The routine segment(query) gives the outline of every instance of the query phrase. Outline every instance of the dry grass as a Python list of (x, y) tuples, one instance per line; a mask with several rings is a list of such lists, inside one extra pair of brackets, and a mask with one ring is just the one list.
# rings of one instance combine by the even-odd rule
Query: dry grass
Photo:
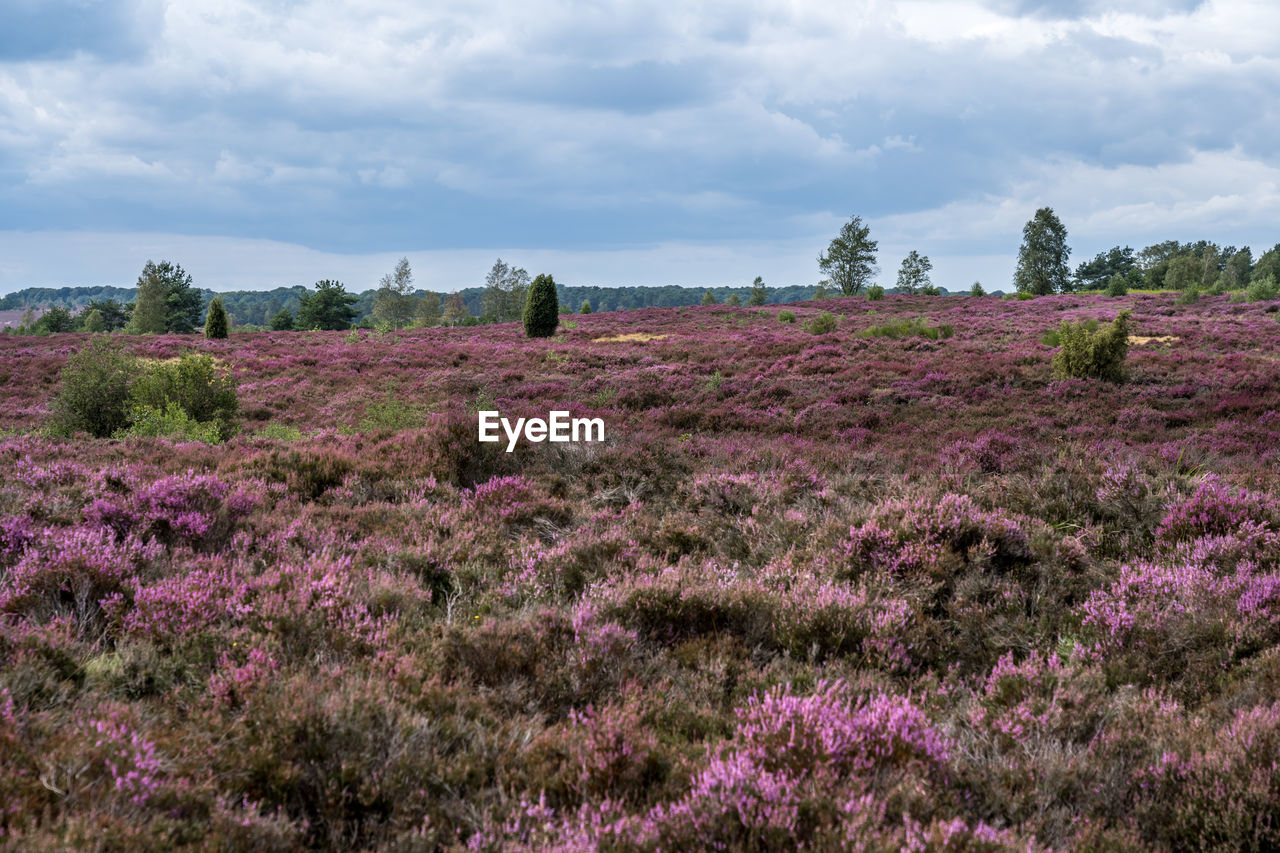
[(1141, 346), (1150, 343), (1157, 343), (1168, 344), (1180, 340), (1179, 337), (1169, 335), (1161, 336), (1144, 336), (1130, 335), (1128, 338), (1128, 344)]
[(656, 340), (663, 340), (669, 336), (665, 334), (637, 333), (630, 333), (603, 337), (593, 339), (593, 342), (644, 342)]

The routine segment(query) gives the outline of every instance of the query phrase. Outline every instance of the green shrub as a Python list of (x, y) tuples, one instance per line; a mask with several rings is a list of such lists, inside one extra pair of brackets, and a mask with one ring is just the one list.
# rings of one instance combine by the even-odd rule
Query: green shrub
[(302, 433), (300, 429), (294, 426), (274, 422), (266, 424), (254, 437), (272, 440), (287, 441), (295, 441), (301, 439)]
[(903, 319), (880, 325), (872, 326), (859, 333), (860, 338), (883, 337), (894, 339), (917, 336), (933, 340), (951, 338), (954, 332), (952, 325), (942, 324), (935, 326), (928, 326), (920, 316), (909, 320)]
[(979, 297), (985, 296), (986, 292), (982, 285), (979, 281), (975, 281), (969, 291), (970, 296)]
[(591, 304), (589, 300), (584, 300), (581, 305), (579, 311), (580, 314), (591, 314), (593, 310)]
[(130, 389), (141, 370), (140, 363), (105, 339), (95, 338), (69, 359), (62, 373), (62, 384), (52, 405), (53, 417), (51, 428), (56, 434), (67, 435), (82, 431), (97, 437), (107, 437), (128, 425), (130, 409)]
[(277, 331), (293, 330), (295, 321), (293, 314), (287, 308), (283, 308), (273, 316), (270, 321), (270, 330)]
[(885, 289), (879, 285), (872, 285), (867, 288), (866, 294), (868, 301), (879, 301), (883, 299), (885, 295)]
[(1127, 295), (1128, 291), (1126, 280), (1122, 275), (1116, 274), (1111, 277), (1108, 281), (1106, 289), (1106, 295), (1113, 297), (1118, 297)]
[(533, 281), (529, 288), (523, 318), (526, 334), (530, 337), (549, 337), (555, 333), (559, 323), (559, 310), (557, 290), (552, 275), (540, 274)]
[(1249, 301), (1263, 301), (1275, 299), (1280, 293), (1280, 286), (1273, 275), (1267, 275), (1251, 282), (1245, 291)]
[(777, 316), (778, 322), (793, 323), (796, 321), (796, 316), (794, 312), (790, 310), (780, 310)]
[(212, 421), (201, 422), (191, 417), (179, 404), (170, 401), (163, 410), (149, 405), (138, 405), (133, 407), (130, 414), (130, 426), (113, 433), (113, 438), (138, 437), (165, 437), (215, 444), (221, 443), (224, 437), (220, 424)]
[(1193, 285), (1182, 291), (1177, 298), (1176, 303), (1181, 305), (1197, 303), (1200, 297), (1200, 291), (1198, 287)]
[(807, 326), (808, 331), (814, 335), (828, 334), (836, 330), (838, 323), (837, 318), (828, 312), (823, 312), (822, 314), (810, 320)]
[(203, 423), (216, 423), (223, 439), (228, 438), (234, 433), (238, 405), (235, 381), (230, 369), (207, 354), (188, 352), (175, 359), (147, 364), (145, 371), (134, 383), (130, 392), (131, 407), (149, 407), (159, 412), (167, 412), (169, 403), (176, 403), (192, 420)]
[(209, 339), (226, 339), (228, 335), (228, 319), (220, 297), (215, 297), (210, 304), (208, 311), (205, 329), (205, 337)]
[(367, 407), (358, 427), (359, 432), (395, 432), (423, 427), (425, 420), (423, 413), (414, 407), (409, 406), (397, 399), (389, 398), (385, 401), (370, 403)]
[(1052, 360), (1054, 375), (1059, 378), (1098, 378), (1118, 382), (1123, 381), (1129, 334), (1128, 319), (1131, 313), (1126, 310), (1119, 313), (1109, 328), (1101, 331), (1092, 331), (1086, 323), (1074, 324), (1063, 321), (1058, 330), (1061, 347)]

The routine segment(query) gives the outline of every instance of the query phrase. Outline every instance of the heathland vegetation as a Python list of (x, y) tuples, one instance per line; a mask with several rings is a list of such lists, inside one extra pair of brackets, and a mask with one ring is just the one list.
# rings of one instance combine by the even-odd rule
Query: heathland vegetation
[[(1139, 292), (1133, 270), (1180, 281), (1226, 251), (1180, 247), (1129, 266), (1125, 249), (1091, 266), (1101, 281), (1135, 282), (1124, 296), (1057, 294), (1028, 300), (877, 293), (790, 305), (718, 305), (562, 316), (549, 337), (528, 337), (521, 325), (231, 334), (0, 336), (0, 844), (16, 849), (759, 850), (1270, 850), (1280, 847), (1280, 393), (1280, 301), (1210, 293), (1225, 274), (1252, 289), (1258, 269), (1227, 260), (1196, 300)], [(477, 412), (534, 418), (557, 410), (604, 421), (603, 443), (478, 443)]]

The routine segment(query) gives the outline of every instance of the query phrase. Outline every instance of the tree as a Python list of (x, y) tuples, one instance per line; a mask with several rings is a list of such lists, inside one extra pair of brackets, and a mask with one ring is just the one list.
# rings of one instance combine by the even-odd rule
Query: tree
[(1277, 243), (1274, 247), (1263, 253), (1253, 267), (1251, 274), (1251, 279), (1263, 278), (1271, 276), (1280, 282), (1280, 243)]
[(445, 324), (451, 326), (455, 326), (465, 321), (470, 315), (462, 299), (461, 293), (456, 292), (450, 295), (446, 300), (443, 312), (443, 319)]
[(1024, 227), (1022, 244), (1014, 277), (1014, 284), (1018, 292), (1039, 295), (1045, 295), (1057, 292), (1070, 292), (1070, 283), (1068, 261), (1070, 250), (1066, 243), (1067, 230), (1050, 207), (1039, 208)]
[(541, 273), (533, 281), (529, 288), (523, 318), (526, 334), (530, 337), (549, 337), (555, 333), (559, 323), (559, 315), (558, 296), (553, 276)]
[(315, 292), (301, 295), (297, 321), (297, 326), (301, 329), (343, 330), (348, 328), (357, 314), (351, 306), (357, 301), (357, 297), (346, 292), (343, 284), (339, 281), (323, 280), (316, 283)]
[(281, 331), (292, 330), (294, 327), (294, 315), (286, 308), (281, 308), (280, 311), (270, 318), (269, 327), (272, 331)]
[(860, 217), (854, 217), (843, 226), (839, 235), (831, 241), (827, 251), (818, 257), (819, 270), (847, 296), (856, 295), (879, 271), (875, 264), (878, 241), (869, 239), (869, 225), (864, 225)]
[(210, 339), (226, 339), (228, 335), (228, 318), (220, 297), (215, 297), (210, 304), (204, 330), (205, 338)]
[(167, 329), (169, 285), (156, 272), (155, 265), (148, 261), (137, 283), (137, 296), (128, 329), (132, 334), (163, 334)]
[(763, 306), (767, 303), (768, 290), (763, 281), (762, 277), (756, 276), (752, 284), (750, 294), (748, 301), (748, 306)]
[(75, 324), (71, 314), (65, 307), (55, 305), (46, 311), (34, 324), (31, 330), (37, 334), (54, 334), (72, 331)]
[(580, 314), (591, 314), (593, 309), (590, 300), (584, 300), (581, 305), (579, 311)]
[(710, 289), (706, 289), (702, 298), (701, 304), (704, 306), (716, 305), (717, 303), (716, 297)]
[(726, 304), (732, 307), (739, 307), (741, 304), (741, 299), (738, 293), (732, 293), (727, 300)]
[(928, 256), (921, 256), (914, 248), (902, 262), (897, 279), (897, 286), (899, 291), (911, 294), (919, 293), (931, 285), (931, 280), (928, 273), (932, 268), (932, 264)]
[(1199, 284), (1202, 276), (1201, 264), (1190, 254), (1176, 257), (1169, 263), (1163, 282), (1166, 288), (1184, 291)]
[(441, 319), (442, 309), (440, 295), (434, 292), (426, 291), (418, 301), (415, 319), (416, 326), (437, 326)]
[(987, 295), (980, 281), (975, 281), (971, 287), (969, 292), (971, 296), (980, 297)]
[(1105, 252), (1098, 253), (1092, 260), (1082, 263), (1076, 268), (1075, 275), (1076, 288), (1082, 290), (1096, 290), (1107, 286), (1112, 277), (1118, 275), (1125, 276), (1137, 266), (1134, 250), (1129, 246), (1122, 247), (1117, 246)]
[(376, 323), (384, 323), (394, 329), (399, 329), (409, 325), (414, 316), (415, 300), (412, 284), (413, 277), (407, 258), (402, 257), (397, 263), (393, 272), (383, 276), (374, 298), (371, 314)]
[(526, 302), (530, 279), (529, 274), (522, 268), (511, 267), (498, 258), (486, 277), (481, 300), (482, 317), (489, 322), (506, 322), (520, 319)]
[(131, 312), (121, 303), (115, 299), (90, 299), (85, 308), (85, 312), (98, 311), (104, 326), (104, 331), (112, 331), (125, 327), (129, 321)]
[(166, 325), (167, 331), (185, 334), (194, 332), (199, 326), (203, 305), (203, 298), (200, 292), (192, 286), (192, 277), (179, 265), (163, 261), (155, 267), (155, 274), (168, 286)]
[(1246, 246), (1229, 256), (1225, 264), (1223, 274), (1227, 276), (1239, 286), (1243, 286), (1248, 284), (1254, 268), (1251, 249)]
[(92, 333), (104, 332), (106, 328), (101, 312), (96, 309), (92, 309), (85, 312), (82, 319), (82, 327), (85, 332)]

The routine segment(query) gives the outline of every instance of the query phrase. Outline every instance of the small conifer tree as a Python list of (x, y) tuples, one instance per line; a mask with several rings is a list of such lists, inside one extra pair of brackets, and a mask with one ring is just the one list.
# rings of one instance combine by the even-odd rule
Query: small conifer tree
[(579, 314), (591, 314), (593, 309), (591, 304), (589, 300), (584, 300), (580, 307)]
[(526, 333), (528, 337), (549, 337), (555, 333), (559, 323), (559, 307), (556, 285), (552, 276), (547, 274), (540, 274), (533, 281), (529, 288), (524, 311), (523, 320)]
[(226, 339), (228, 335), (228, 319), (220, 297), (215, 297), (210, 304), (205, 327), (205, 336), (209, 339)]

